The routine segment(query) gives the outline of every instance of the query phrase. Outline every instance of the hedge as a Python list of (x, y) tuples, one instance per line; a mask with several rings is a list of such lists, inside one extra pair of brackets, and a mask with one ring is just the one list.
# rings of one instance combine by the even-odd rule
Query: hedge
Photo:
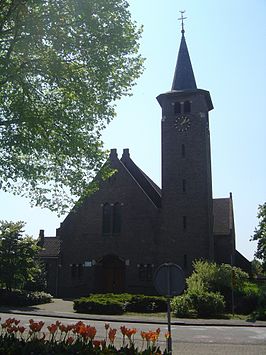
[(167, 310), (166, 301), (165, 297), (155, 296), (137, 295), (125, 294), (92, 294), (92, 295), (78, 299), (74, 300), (74, 310), (80, 313), (103, 314), (121, 314), (125, 312), (138, 312), (143, 313), (162, 312)]
[(46, 303), (50, 303), (52, 301), (52, 297), (49, 293), (35, 291), (35, 292), (20, 290), (7, 291), (6, 289), (0, 289), (0, 303), (1, 305), (10, 306), (28, 306)]

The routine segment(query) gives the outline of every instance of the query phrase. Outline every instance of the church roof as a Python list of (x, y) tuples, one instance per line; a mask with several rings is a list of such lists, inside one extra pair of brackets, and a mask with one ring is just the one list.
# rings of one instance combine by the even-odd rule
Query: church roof
[(176, 65), (175, 70), (174, 77), (171, 90), (193, 90), (197, 89), (196, 83), (191, 62), (184, 34), (184, 31), (182, 31), (182, 36)]
[(128, 149), (124, 149), (122, 157), (120, 161), (126, 168), (133, 177), (137, 182), (146, 194), (158, 208), (161, 207), (161, 189), (142, 171), (133, 161), (130, 157)]
[(232, 201), (230, 197), (228, 198), (223, 198), (213, 199), (213, 204), (214, 226), (214, 234), (219, 235), (228, 235), (233, 228), (233, 210)]
[(61, 242), (59, 238), (55, 237), (45, 237), (44, 236), (43, 241), (42, 249), (39, 254), (42, 257), (56, 257), (59, 255), (60, 249), (60, 244)]

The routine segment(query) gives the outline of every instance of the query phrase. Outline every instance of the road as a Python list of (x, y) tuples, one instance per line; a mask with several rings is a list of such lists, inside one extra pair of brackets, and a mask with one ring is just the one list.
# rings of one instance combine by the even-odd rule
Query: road
[[(247, 327), (211, 326), (188, 326), (174, 325), (172, 328), (173, 350), (173, 355), (228, 355), (266, 355), (266, 327), (255, 327), (251, 326)], [(140, 330), (155, 330), (157, 327), (153, 324), (138, 324), (126, 323), (120, 324), (116, 322), (110, 322), (110, 327), (118, 329), (116, 343), (117, 347), (121, 345), (121, 338), (119, 329), (121, 324), (130, 328), (135, 327), (138, 331), (135, 339), (141, 345), (140, 334)], [(44, 320), (46, 326), (58, 320), (58, 318), (21, 315), (13, 315), (0, 313), (1, 323), (10, 316), (20, 320), (22, 325), (28, 325), (29, 318), (32, 318), (36, 321)], [(96, 327), (97, 331), (97, 339), (105, 338), (105, 333), (104, 322), (100, 321), (84, 321), (84, 323), (89, 324)], [(165, 348), (165, 344), (164, 335), (167, 331), (167, 325), (161, 325), (161, 340), (159, 344), (162, 350)], [(71, 324), (76, 323), (76, 320), (70, 318), (61, 320), (65, 324)]]

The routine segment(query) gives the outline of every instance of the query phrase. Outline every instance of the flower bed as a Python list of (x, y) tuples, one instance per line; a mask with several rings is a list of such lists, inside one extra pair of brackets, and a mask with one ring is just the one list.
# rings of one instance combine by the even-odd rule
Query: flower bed
[(160, 334), (160, 328), (154, 331), (140, 332), (142, 340), (142, 344), (139, 349), (136, 345), (134, 337), (137, 332), (135, 328), (120, 327), (120, 331), (122, 336), (122, 344), (117, 347), (115, 343), (117, 343), (117, 329), (113, 328), (107, 323), (105, 325), (105, 339), (96, 339), (97, 331), (95, 327), (85, 324), (81, 321), (74, 324), (64, 324), (58, 321), (46, 327), (43, 321), (36, 322), (32, 319), (30, 320), (27, 328), (20, 325), (20, 321), (14, 318), (10, 318), (1, 324), (0, 341), (0, 354), (12, 355), (13, 354), (29, 354), (33, 355), (46, 354), (86, 354), (91, 355), (95, 354), (100, 355), (100, 354), (149, 355), (157, 355), (161, 354), (168, 355), (167, 351), (161, 351), (158, 345), (158, 341)]

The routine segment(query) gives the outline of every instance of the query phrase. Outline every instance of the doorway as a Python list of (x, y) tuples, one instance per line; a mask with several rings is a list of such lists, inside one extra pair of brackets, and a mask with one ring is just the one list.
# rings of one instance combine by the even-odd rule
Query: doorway
[(97, 292), (108, 293), (121, 293), (125, 291), (125, 262), (115, 255), (106, 255), (98, 261), (96, 266), (95, 281), (96, 288)]

